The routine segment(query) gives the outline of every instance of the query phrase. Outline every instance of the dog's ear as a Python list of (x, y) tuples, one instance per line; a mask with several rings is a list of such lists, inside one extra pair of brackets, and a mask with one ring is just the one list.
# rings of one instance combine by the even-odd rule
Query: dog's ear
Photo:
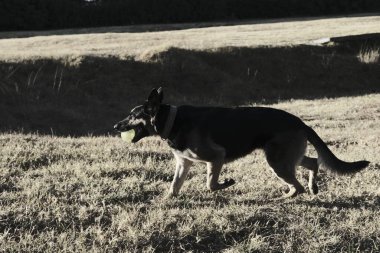
[(163, 92), (161, 87), (157, 89), (155, 88), (153, 89), (150, 94), (147, 101), (146, 102), (144, 108), (146, 112), (147, 113), (152, 116), (156, 116), (155, 115), (158, 111), (160, 105), (163, 99)]
[(163, 99), (163, 91), (162, 87), (159, 87), (157, 90), (157, 92), (159, 96), (160, 103), (162, 103)]

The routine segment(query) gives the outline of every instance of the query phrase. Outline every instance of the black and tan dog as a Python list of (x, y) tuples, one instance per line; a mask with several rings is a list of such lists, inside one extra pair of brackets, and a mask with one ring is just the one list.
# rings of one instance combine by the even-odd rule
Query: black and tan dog
[[(168, 104), (162, 104), (163, 92), (161, 88), (152, 90), (147, 101), (142, 105), (135, 107), (125, 119), (116, 124), (114, 128), (119, 131), (135, 130), (135, 135), (131, 142), (136, 142), (145, 137), (155, 135), (167, 140), (176, 159), (176, 170), (170, 190), (171, 197), (177, 195), (193, 162), (202, 162), (207, 164), (207, 187), (212, 191), (224, 189), (235, 183), (233, 179), (226, 180), (219, 184), (219, 177), (223, 164), (244, 156), (256, 149), (261, 149), (265, 151), (267, 161), (279, 178), (283, 180), (289, 187), (289, 192), (283, 197), (291, 197), (306, 191), (295, 177), (295, 169), (299, 164), (310, 171), (308, 188), (315, 195), (318, 191), (316, 180), (319, 165), (322, 165), (340, 174), (354, 173), (366, 167), (369, 163), (368, 161), (346, 162), (339, 160), (329, 149), (319, 136), (311, 128), (306, 125), (297, 117), (284, 111), (265, 107), (243, 107), (233, 108), (181, 106), (176, 107)], [(314, 146), (318, 154), (318, 158), (311, 158), (304, 155), (307, 147), (307, 140)]]

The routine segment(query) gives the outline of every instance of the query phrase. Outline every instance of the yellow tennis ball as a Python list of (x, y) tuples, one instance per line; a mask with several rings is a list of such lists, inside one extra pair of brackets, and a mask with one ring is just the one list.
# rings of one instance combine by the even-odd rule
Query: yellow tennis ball
[(121, 136), (122, 140), (126, 142), (131, 143), (133, 138), (134, 138), (135, 134), (135, 132), (133, 129), (128, 131), (122, 132), (121, 131)]

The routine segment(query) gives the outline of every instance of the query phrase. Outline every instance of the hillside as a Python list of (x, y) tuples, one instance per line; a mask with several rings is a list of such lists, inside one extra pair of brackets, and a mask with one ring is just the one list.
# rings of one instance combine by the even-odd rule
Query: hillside
[(155, 55), (150, 62), (138, 62), (134, 60), (123, 60), (116, 58), (101, 58), (85, 57), (76, 65), (68, 65), (58, 60), (42, 60), (0, 64), (0, 112), (2, 116), (2, 123), (0, 127), (2, 131), (20, 131), (62, 135), (101, 135), (113, 133), (112, 125), (127, 113), (129, 109), (146, 99), (146, 95), (152, 87), (163, 86), (166, 92), (166, 102), (175, 104), (214, 105), (235, 106), (258, 102), (269, 103), (293, 99), (314, 99), (327, 97), (334, 98), (338, 97), (366, 95), (380, 92), (379, 80), (380, 76), (379, 51), (371, 46), (360, 46), (343, 45), (325, 47), (313, 46), (266, 48), (226, 48), (210, 52), (173, 49)]
[(380, 32), (380, 16), (357, 16), (316, 19), (289, 19), (273, 20), (262, 23), (215, 23), (121, 27), (33, 32), (1, 33), (0, 46), (0, 112), (2, 116), (1, 131), (36, 132), (63, 135), (82, 135), (91, 134), (100, 135), (112, 133), (112, 123), (119, 119), (120, 114), (143, 100), (146, 93), (154, 86), (163, 86), (167, 92), (167, 101), (174, 104), (221, 105), (235, 106), (254, 102), (269, 103), (292, 99), (313, 99), (327, 97), (355, 96), (380, 92), (379, 38), (331, 44), (326, 46), (310, 45), (317, 39), (328, 37)]

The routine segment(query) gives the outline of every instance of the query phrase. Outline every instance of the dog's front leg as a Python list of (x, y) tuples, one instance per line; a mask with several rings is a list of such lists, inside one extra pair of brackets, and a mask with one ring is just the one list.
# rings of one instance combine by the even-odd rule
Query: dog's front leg
[(209, 190), (214, 191), (224, 189), (236, 183), (233, 179), (226, 179), (221, 185), (218, 181), (219, 177), (223, 164), (223, 160), (216, 160), (218, 161), (208, 162), (207, 165), (207, 186)]
[(169, 197), (177, 196), (185, 180), (189, 170), (192, 163), (192, 162), (186, 159), (175, 154), (176, 162), (176, 169), (175, 173), (169, 192)]

